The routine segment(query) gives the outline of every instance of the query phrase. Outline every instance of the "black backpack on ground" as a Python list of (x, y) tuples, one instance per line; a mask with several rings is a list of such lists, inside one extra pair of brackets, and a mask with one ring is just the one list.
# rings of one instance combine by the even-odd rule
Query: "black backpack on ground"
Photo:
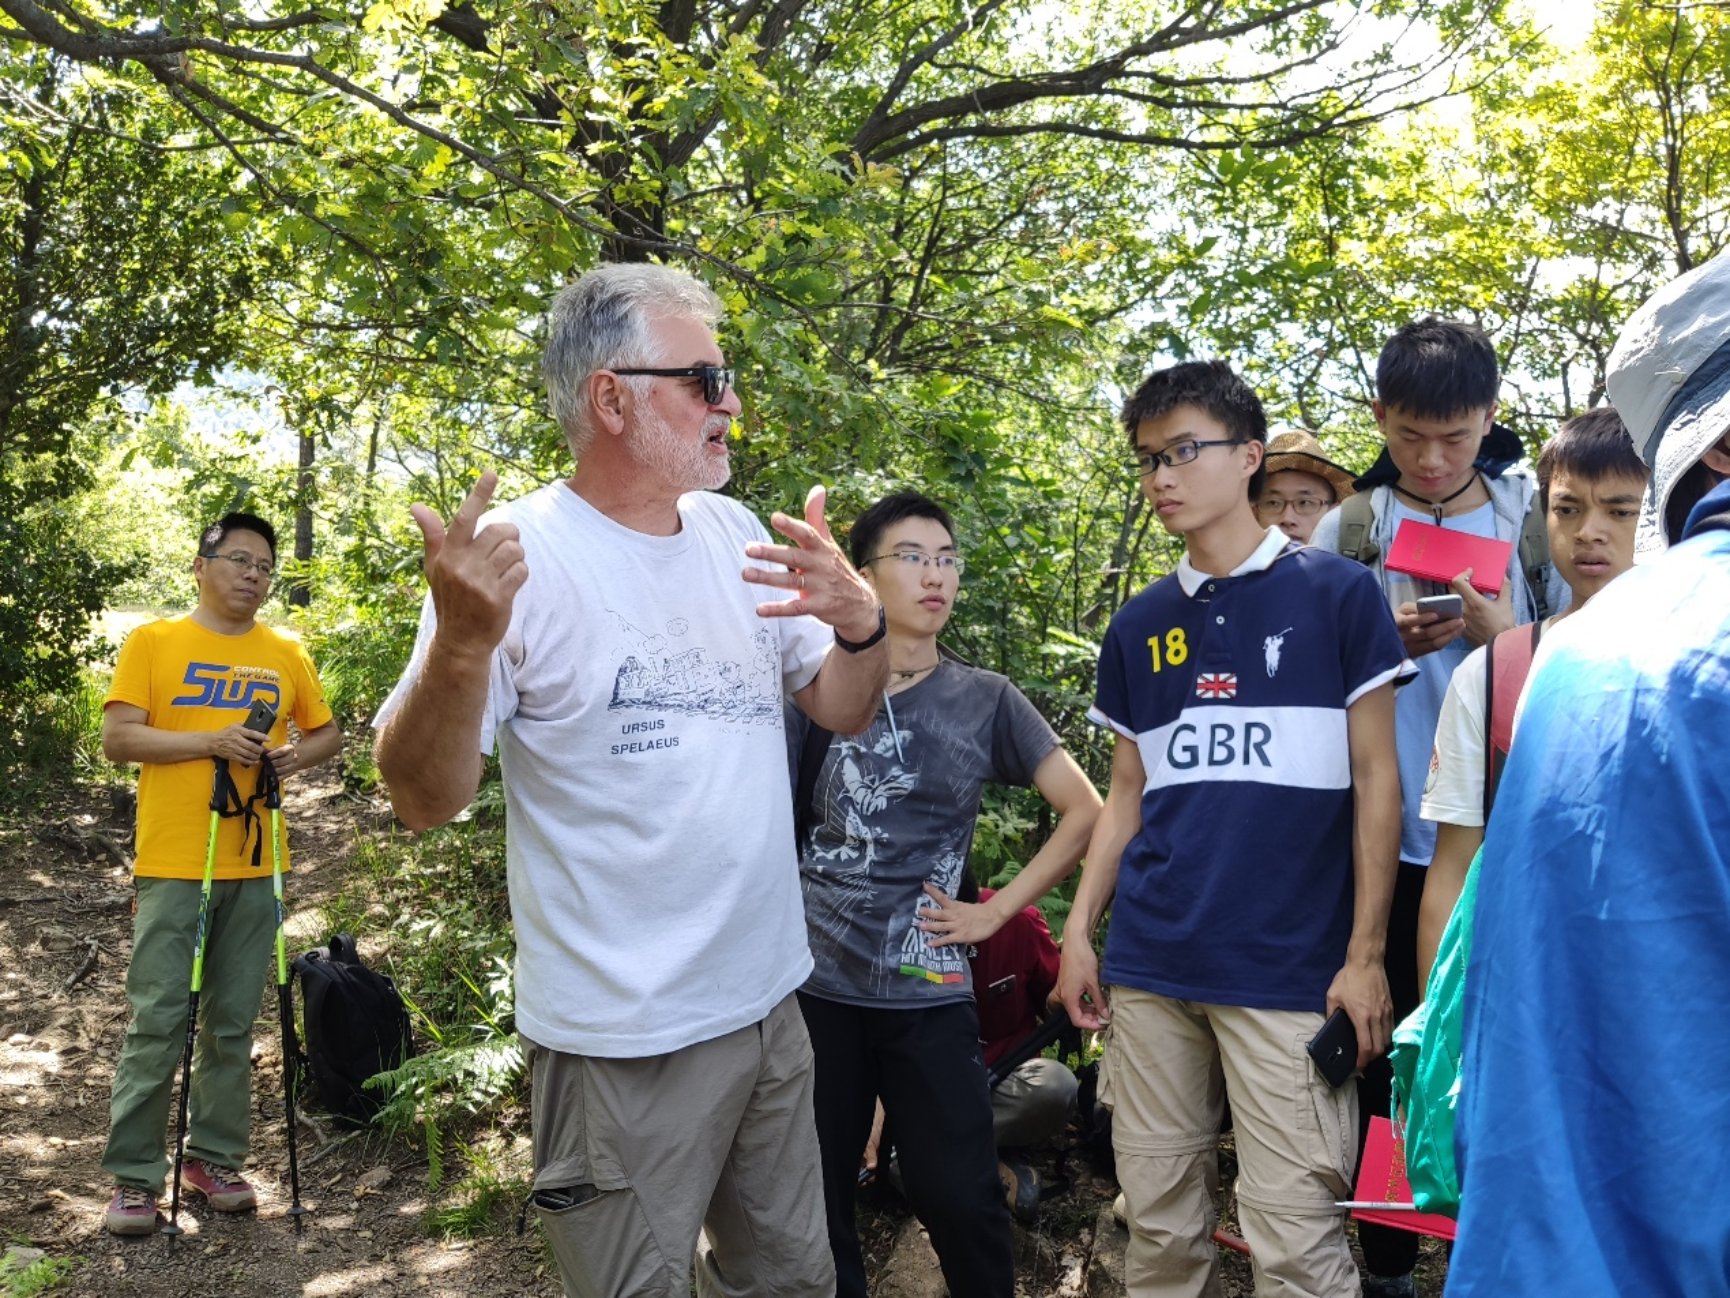
[(396, 1068), (415, 1053), (407, 1009), (391, 978), (361, 964), (352, 935), (336, 934), (327, 945), (296, 957), (291, 966), (301, 979), (305, 1044), (298, 1061), (303, 1079), (309, 1079), (316, 1102), (334, 1116), (356, 1126), (369, 1125), (383, 1105), (383, 1097), (363, 1084), (374, 1074)]

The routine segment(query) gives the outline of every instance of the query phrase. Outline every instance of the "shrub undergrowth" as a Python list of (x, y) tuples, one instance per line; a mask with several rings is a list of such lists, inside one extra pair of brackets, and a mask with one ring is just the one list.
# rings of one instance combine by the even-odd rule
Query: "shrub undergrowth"
[(72, 1257), (45, 1257), (38, 1258), (19, 1269), (0, 1269), (0, 1298), (36, 1298), (59, 1288), (77, 1269), (83, 1259)]
[[(422, 1048), (416, 1056), (369, 1083), (385, 1096), (379, 1122), (388, 1133), (414, 1135), (423, 1142), (429, 1165), (429, 1189), (445, 1188), (454, 1169), (458, 1177), (441, 1198), (440, 1213), (509, 1178), (491, 1168), (483, 1146), (469, 1144), (468, 1136), (519, 1098), (523, 1067), (514, 1024), (513, 942), (506, 891), (503, 830), (498, 818), (477, 809), (460, 821), (419, 836), (390, 832), (358, 843), (343, 891), (325, 908), (326, 925), (383, 937), (387, 943), (386, 964), (408, 1004)], [(465, 1217), (458, 1211), (451, 1220), (432, 1223), (440, 1230), (454, 1231)]]

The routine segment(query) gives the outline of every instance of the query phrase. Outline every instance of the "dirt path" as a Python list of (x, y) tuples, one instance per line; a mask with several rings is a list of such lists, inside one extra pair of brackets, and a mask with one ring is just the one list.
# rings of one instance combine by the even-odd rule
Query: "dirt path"
[[(252, 1158), (247, 1171), (262, 1199), (257, 1215), (221, 1216), (183, 1197), (180, 1219), (189, 1232), (172, 1250), (164, 1236), (119, 1240), (103, 1231), (101, 1217), (112, 1189), (99, 1164), (107, 1131), (110, 1082), (127, 1020), (123, 981), (131, 947), (130, 873), (121, 856), (130, 849), (131, 797), (80, 788), (0, 828), (0, 1172), (0, 1229), (7, 1243), (27, 1242), (55, 1257), (80, 1259), (78, 1268), (55, 1293), (83, 1295), (347, 1295), (352, 1294), (559, 1295), (561, 1286), (548, 1277), (536, 1232), (447, 1244), (424, 1234), (425, 1162), (412, 1147), (370, 1136), (335, 1140), (322, 1124), (299, 1128), (302, 1200), (311, 1210), (298, 1237), (290, 1224), (280, 1049), (272, 996), (255, 1032)], [(291, 950), (322, 942), (316, 907), (339, 885), (357, 810), (331, 778), (291, 781), (284, 812), (293, 827), (297, 866), (289, 888)]]

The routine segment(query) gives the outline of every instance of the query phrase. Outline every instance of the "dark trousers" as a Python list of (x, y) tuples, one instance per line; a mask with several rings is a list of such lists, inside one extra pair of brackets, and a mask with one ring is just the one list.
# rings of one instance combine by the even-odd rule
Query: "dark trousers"
[(1007, 1206), (998, 1176), (991, 1107), (974, 1006), (969, 1001), (918, 1009), (874, 1009), (841, 1004), (801, 993), (799, 997), (815, 1057), (814, 1111), (821, 1156), (828, 1231), (836, 1268), (838, 1298), (866, 1298), (867, 1288), (855, 1213), (859, 1167), (878, 1097), (884, 1104), (887, 1128), (893, 1128), (903, 1184), (914, 1211), (927, 1230), (952, 1298), (1013, 1298), (1013, 1245)]
[[(1399, 864), (1394, 896), (1389, 917), (1385, 964), (1396, 1024), (1414, 1011), (1422, 998), (1417, 979), (1417, 935), (1419, 911), (1427, 868), (1403, 861)], [(1401, 1276), (1413, 1270), (1418, 1254), (1420, 1237), (1414, 1233), (1359, 1221), (1358, 1232), (1366, 1269), (1373, 1276)], [(1390, 1114), (1392, 1071), (1386, 1056), (1371, 1063), (1359, 1078), (1359, 1157), (1360, 1163), (1371, 1117)]]

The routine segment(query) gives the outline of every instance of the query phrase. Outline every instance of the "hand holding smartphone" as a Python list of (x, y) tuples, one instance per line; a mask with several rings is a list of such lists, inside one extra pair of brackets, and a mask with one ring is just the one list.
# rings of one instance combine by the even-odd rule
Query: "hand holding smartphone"
[(1434, 613), (1439, 615), (1439, 620), (1446, 621), (1463, 618), (1463, 597), (1457, 593), (1422, 597), (1415, 601), (1418, 613)]
[(1334, 1088), (1338, 1088), (1350, 1079), (1356, 1070), (1358, 1047), (1356, 1029), (1344, 1008), (1335, 1010), (1306, 1048), (1322, 1077)]
[(262, 699), (254, 699), (247, 717), (243, 724), (243, 728), (262, 735), (268, 735), (274, 725), (276, 718), (276, 709)]

